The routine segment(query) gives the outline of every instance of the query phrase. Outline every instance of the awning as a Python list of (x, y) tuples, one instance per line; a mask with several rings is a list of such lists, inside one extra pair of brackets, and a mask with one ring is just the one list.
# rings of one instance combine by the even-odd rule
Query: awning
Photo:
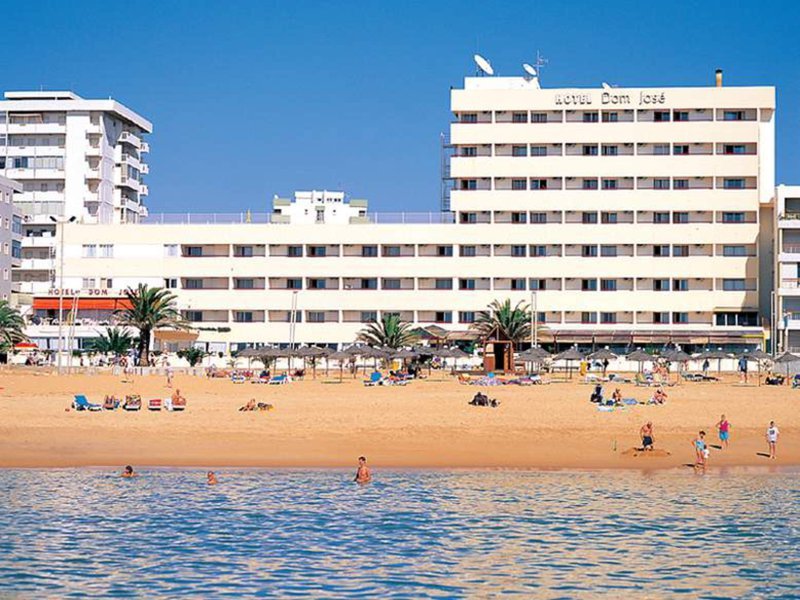
[[(77, 310), (114, 310), (130, 308), (130, 303), (127, 298), (121, 297), (117, 298), (77, 298)], [(59, 298), (49, 297), (35, 297), (33, 301), (33, 310), (59, 310)], [(72, 310), (74, 302), (74, 298), (64, 297), (61, 305), (64, 311), (68, 311)]]
[(194, 341), (199, 337), (199, 332), (196, 331), (186, 330), (161, 329), (153, 331), (154, 339), (159, 341), (166, 342)]

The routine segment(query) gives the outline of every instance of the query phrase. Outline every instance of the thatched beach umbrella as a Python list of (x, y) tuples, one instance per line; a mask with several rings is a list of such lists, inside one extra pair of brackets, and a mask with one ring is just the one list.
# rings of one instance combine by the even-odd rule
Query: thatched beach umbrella
[(670, 362), (678, 363), (677, 378), (677, 383), (680, 384), (681, 374), (687, 363), (693, 358), (689, 354), (679, 349), (672, 349), (661, 354), (661, 357)]
[(761, 367), (761, 361), (764, 360), (772, 359), (771, 355), (759, 349), (756, 349), (752, 351), (747, 350), (736, 355), (735, 358), (739, 359), (743, 358), (748, 361), (756, 361), (758, 370), (757, 383), (760, 387)]
[(725, 352), (720, 349), (714, 350), (708, 349), (693, 357), (698, 360), (718, 360), (718, 375), (721, 371), (721, 360), (726, 359), (731, 357), (730, 353)]
[(607, 348), (603, 348), (588, 355), (587, 357), (591, 360), (611, 360), (615, 359), (619, 356)]
[(340, 383), (343, 379), (343, 371), (344, 363), (353, 360), (354, 355), (346, 351), (338, 351), (330, 353), (326, 357), (326, 370), (327, 368), (327, 362), (331, 360), (335, 360), (339, 362), (340, 374)]
[(641, 372), (643, 368), (643, 363), (655, 361), (655, 357), (640, 349), (637, 349), (630, 353), (625, 356), (627, 360), (639, 363), (638, 366), (638, 371)]
[(789, 374), (789, 364), (795, 362), (800, 361), (800, 356), (791, 353), (787, 351), (775, 358), (773, 361), (776, 364), (784, 364), (786, 371), (786, 375), (787, 381)]
[(571, 362), (574, 361), (581, 361), (585, 358), (583, 353), (582, 353), (575, 347), (571, 348), (552, 357), (554, 362), (564, 360), (567, 364), (567, 369), (569, 378), (572, 379)]
[(312, 359), (312, 378), (316, 379), (316, 359), (327, 355), (329, 351), (325, 349), (317, 347), (304, 347), (295, 351), (294, 355), (303, 359), (305, 368), (306, 359)]
[(518, 356), (518, 359), (531, 364), (531, 371), (533, 363), (540, 363), (552, 356), (549, 352), (537, 346), (534, 346), (525, 351), (521, 352)]

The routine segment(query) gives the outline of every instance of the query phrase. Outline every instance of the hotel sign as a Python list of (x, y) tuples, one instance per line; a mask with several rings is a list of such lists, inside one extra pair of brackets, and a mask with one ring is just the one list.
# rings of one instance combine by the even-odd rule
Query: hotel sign
[(51, 288), (48, 293), (52, 296), (59, 296), (63, 294), (65, 296), (86, 296), (99, 297), (118, 296), (118, 293), (112, 293), (112, 290), (104, 288), (72, 289), (64, 288), (66, 289)]
[(632, 95), (626, 92), (604, 91), (599, 94), (592, 92), (568, 93), (567, 94), (561, 93), (555, 95), (555, 104), (559, 106), (592, 106), (596, 105), (611, 106), (648, 106), (666, 104), (666, 96), (665, 92), (648, 92), (640, 91), (638, 95)]

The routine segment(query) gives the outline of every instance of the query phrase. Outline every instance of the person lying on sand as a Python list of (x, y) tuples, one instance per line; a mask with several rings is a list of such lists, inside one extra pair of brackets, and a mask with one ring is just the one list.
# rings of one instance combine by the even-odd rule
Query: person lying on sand
[(120, 476), (124, 478), (132, 478), (138, 476), (138, 475), (139, 474), (134, 471), (132, 466), (129, 465), (125, 466)]
[(214, 472), (210, 470), (207, 474), (207, 481), (208, 485), (214, 485), (218, 484), (218, 481), (216, 476)]
[(256, 408), (256, 403), (255, 399), (250, 399), (246, 404), (239, 408), (239, 411), (254, 411)]
[(364, 484), (371, 482), (372, 478), (370, 470), (366, 464), (366, 457), (360, 456), (358, 459), (358, 468), (354, 479), (355, 483)]
[(642, 443), (643, 450), (648, 451), (652, 451), (654, 446), (654, 428), (652, 422), (648, 421), (646, 424), (641, 427), (640, 431), (640, 435)]
[(259, 402), (257, 405), (257, 409), (260, 411), (269, 411), (274, 409), (274, 405), (267, 403)]

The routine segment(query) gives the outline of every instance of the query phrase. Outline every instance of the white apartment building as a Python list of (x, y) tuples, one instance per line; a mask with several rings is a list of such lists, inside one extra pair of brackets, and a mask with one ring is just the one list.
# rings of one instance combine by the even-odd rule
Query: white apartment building
[(366, 217), (367, 201), (355, 199), (346, 200), (343, 192), (325, 191), (300, 191), (296, 192), (293, 199), (275, 197), (273, 201), (273, 213), (271, 217), (272, 222), (282, 222), (300, 224), (349, 224), (353, 218)]
[(150, 170), (143, 156), (150, 151), (144, 137), (152, 131), (151, 123), (114, 99), (85, 99), (71, 92), (24, 92), (7, 92), (0, 104), (0, 173), (22, 184), (22, 193), (15, 199), (23, 218), (22, 266), (14, 275), (23, 293), (30, 293), (34, 283), (52, 282), (54, 275), (52, 267), (56, 225), (53, 220), (73, 218), (82, 223), (136, 223), (147, 213), (144, 203), (148, 190), (143, 178)]
[(800, 353), (800, 186), (779, 185), (776, 192), (775, 221), (775, 254), (776, 260), (774, 289), (776, 294), (773, 299), (776, 329), (774, 333), (778, 339), (777, 348)]
[(21, 238), (21, 217), (14, 201), (15, 194), (21, 192), (22, 187), (19, 183), (0, 175), (0, 300), (11, 301), (12, 292), (17, 291), (12, 282), (12, 269), (20, 266)]
[[(275, 214), (263, 218), (192, 215), (182, 220), (154, 215), (147, 224), (67, 225), (65, 231), (64, 293), (76, 311), (75, 344), (95, 335), (128, 286), (145, 283), (174, 289), (182, 314), (198, 328), (200, 344), (220, 352), (266, 343), (350, 344), (364, 324), (392, 312), (419, 326), (436, 325), (463, 338), (479, 311), (496, 298), (535, 303), (542, 342), (625, 345), (677, 343), (686, 346), (755, 346), (764, 340), (760, 295), (771, 290), (772, 275), (762, 277), (759, 262), (770, 247), (774, 170), (775, 89), (769, 87), (620, 88), (600, 89), (542, 89), (523, 77), (466, 78), (464, 88), (452, 90), (451, 212), (428, 215), (366, 213), (366, 206), (337, 204), (337, 218), (316, 212), (317, 200), (276, 201)], [(43, 344), (52, 344), (56, 291), (39, 287), (32, 306), (42, 324), (29, 333)]]

